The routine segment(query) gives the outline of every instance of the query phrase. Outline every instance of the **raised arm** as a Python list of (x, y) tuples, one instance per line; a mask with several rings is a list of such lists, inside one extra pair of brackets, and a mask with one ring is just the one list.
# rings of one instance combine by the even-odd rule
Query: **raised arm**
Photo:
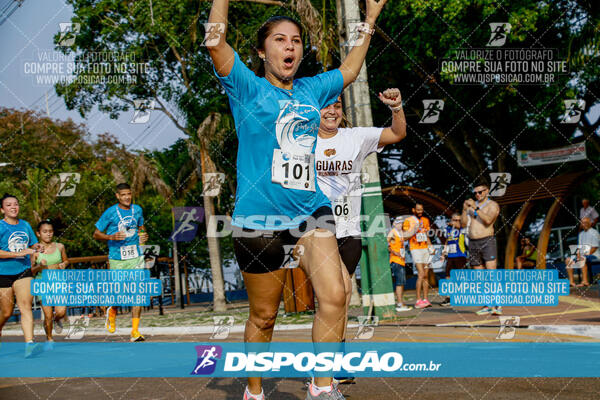
[(470, 199), (467, 199), (463, 204), (463, 210), (461, 216), (461, 227), (465, 228), (468, 224), (468, 217), (469, 212), (474, 209), (474, 204), (475, 204), (474, 200)]
[(485, 226), (489, 226), (493, 224), (500, 211), (498, 204), (494, 202), (491, 202), (489, 207), (486, 207), (486, 210), (477, 210), (477, 215), (482, 222)]
[[(357, 78), (363, 63), (364, 63), (371, 39), (371, 33), (362, 32), (361, 36), (363, 40), (359, 46), (354, 46), (347, 56), (345, 58), (339, 68), (343, 76), (344, 82), (344, 88), (353, 82)], [(367, 13), (365, 22), (368, 24), (368, 29), (374, 29), (375, 22), (379, 15), (387, 0), (366, 0), (366, 5)]]
[[(229, 0), (213, 0), (212, 6), (208, 22), (216, 24), (222, 24), (211, 28), (207, 28), (206, 37), (208, 38), (212, 35), (218, 41), (216, 45), (206, 46), (213, 61), (215, 69), (220, 76), (228, 76), (234, 64), (234, 52), (232, 48), (226, 41), (226, 37), (228, 21), (228, 12)], [(219, 26), (224, 30), (220, 31)], [(214, 35), (219, 35), (217, 39)]]
[(380, 100), (390, 108), (392, 112), (392, 123), (390, 127), (384, 128), (380, 136), (379, 147), (399, 142), (406, 137), (406, 123), (404, 113), (402, 107), (402, 100), (400, 90), (396, 88), (389, 89), (386, 89), (383, 93), (379, 93)]

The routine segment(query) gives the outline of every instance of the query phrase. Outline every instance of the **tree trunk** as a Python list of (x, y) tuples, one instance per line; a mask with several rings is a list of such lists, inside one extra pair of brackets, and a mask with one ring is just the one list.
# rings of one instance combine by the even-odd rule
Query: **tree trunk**
[[(207, 229), (207, 238), (212, 277), (213, 295), (213, 303), (214, 311), (221, 312), (227, 309), (224, 284), (220, 246), (219, 240), (213, 232), (209, 231), (209, 221), (215, 213), (213, 198), (208, 196), (203, 196), (205, 213), (205, 218)], [(201, 161), (202, 179), (203, 185), (205, 184), (204, 175), (207, 172), (215, 172), (211, 166), (214, 166), (205, 147), (200, 148)]]

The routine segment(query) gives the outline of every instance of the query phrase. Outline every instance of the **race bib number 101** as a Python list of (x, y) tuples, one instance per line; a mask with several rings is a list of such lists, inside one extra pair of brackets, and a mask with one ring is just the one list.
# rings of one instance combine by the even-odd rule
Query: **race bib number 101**
[(295, 189), (300, 190), (315, 191), (314, 165), (315, 161), (314, 154), (296, 154), (283, 151), (279, 149), (275, 149), (273, 154), (272, 171), (272, 182), (281, 184), (285, 188)]

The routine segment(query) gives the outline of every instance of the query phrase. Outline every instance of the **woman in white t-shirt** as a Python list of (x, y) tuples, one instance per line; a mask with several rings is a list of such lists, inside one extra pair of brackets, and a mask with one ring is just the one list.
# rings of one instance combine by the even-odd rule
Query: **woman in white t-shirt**
[(393, 88), (379, 94), (379, 99), (392, 110), (392, 125), (386, 128), (362, 127), (349, 128), (340, 127), (343, 123), (343, 115), (341, 97), (333, 104), (321, 110), (321, 118), (316, 149), (315, 148), (317, 178), (320, 189), (331, 200), (336, 226), (336, 234), (340, 255), (349, 275), (345, 281), (346, 299), (346, 307), (348, 306), (352, 291), (351, 278), (360, 260), (362, 247), (361, 242), (360, 216), (361, 212), (361, 170), (363, 162), (368, 155), (376, 151), (381, 151), (385, 145), (396, 143), (406, 137), (406, 125), (401, 96), (399, 89)]

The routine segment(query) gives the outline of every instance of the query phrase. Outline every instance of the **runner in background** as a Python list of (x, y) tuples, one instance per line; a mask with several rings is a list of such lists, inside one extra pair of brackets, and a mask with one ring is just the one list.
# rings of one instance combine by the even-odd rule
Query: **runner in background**
[[(466, 229), (461, 227), (461, 215), (457, 213), (452, 214), (450, 224), (446, 228), (446, 239), (443, 251), (442, 252), (442, 261), (446, 258), (446, 278), (450, 280), (451, 274), (451, 270), (456, 269), (464, 269), (466, 265), (466, 242), (465, 237), (466, 233)], [(440, 304), (442, 306), (450, 306), (450, 297), (446, 297)]]
[(418, 276), (416, 286), (416, 293), (417, 299), (415, 304), (415, 308), (425, 308), (433, 306), (428, 299), (429, 285), (428, 279), (429, 267), (432, 257), (432, 246), (429, 237), (430, 223), (428, 218), (423, 215), (424, 210), (423, 205), (419, 203), (415, 203), (412, 209), (413, 215), (404, 220), (402, 228), (404, 238), (409, 240), (409, 247), (413, 261), (418, 272)]
[[(349, 274), (345, 280), (346, 306), (346, 315), (352, 294), (352, 277), (361, 258), (362, 250), (361, 227), (361, 171), (364, 160), (370, 154), (383, 150), (385, 145), (397, 143), (406, 137), (406, 125), (400, 92), (396, 87), (379, 94), (380, 100), (392, 110), (392, 125), (386, 128), (364, 127), (347, 128), (344, 120), (341, 96), (338, 97), (336, 102), (321, 110), (321, 119), (315, 152), (317, 177), (319, 187), (332, 203), (338, 247), (341, 259)], [(339, 383), (350, 383), (351, 378), (343, 377), (335, 377)], [(346, 331), (345, 326), (343, 339), (345, 343)]]
[[(148, 237), (144, 227), (144, 220), (142, 208), (138, 205), (132, 204), (132, 192), (129, 184), (121, 183), (116, 186), (116, 196), (118, 203), (108, 208), (102, 215), (95, 225), (96, 229), (93, 235), (94, 239), (108, 242), (109, 252), (109, 268), (114, 270), (131, 269), (144, 269), (145, 261), (140, 245), (145, 243)], [(130, 337), (131, 342), (145, 341), (144, 337), (139, 331), (139, 326), (142, 306), (132, 306), (132, 329)], [(109, 333), (116, 332), (116, 322), (117, 310), (115, 306), (110, 306), (106, 312), (106, 327)]]
[[(480, 181), (474, 186), (474, 194), (477, 200), (467, 199), (463, 205), (463, 211), (461, 215), (461, 226), (466, 227), (470, 220), (468, 231), (469, 243), (469, 263), (472, 269), (497, 269), (497, 249), (494, 231), (494, 224), (499, 214), (500, 210), (498, 204), (488, 198), (489, 190), (488, 182)], [(476, 312), (479, 316), (489, 314), (498, 315), (502, 315), (502, 306), (495, 307), (493, 304), (484, 306)]]
[[(54, 235), (54, 227), (51, 221), (48, 219), (40, 222), (37, 227), (37, 232), (40, 242), (40, 252), (36, 253), (36, 257), (32, 271), (36, 279), (41, 279), (43, 269), (65, 269), (69, 264), (64, 245), (53, 241)], [(61, 333), (63, 329), (62, 321), (66, 316), (67, 306), (46, 306), (42, 304), (42, 311), (44, 315), (44, 327), (47, 340), (45, 346), (45, 350), (52, 350), (54, 341), (52, 335), (53, 323), (56, 323), (55, 329), (57, 333)], [(41, 295), (39, 298), (41, 303)]]
[[(310, 278), (319, 305), (314, 319), (312, 335), (314, 343), (342, 341), (345, 322), (345, 294), (344, 285), (346, 269), (341, 265), (330, 202), (318, 187), (315, 174), (314, 152), (320, 121), (320, 110), (334, 102), (344, 88), (357, 78), (366, 56), (375, 22), (387, 0), (366, 0), (366, 23), (359, 25), (364, 41), (349, 52), (340, 67), (315, 76), (295, 79), (304, 51), (302, 26), (292, 18), (278, 16), (269, 18), (258, 30), (256, 47), (262, 63), (258, 76), (247, 67), (226, 40), (229, 0), (213, 0), (208, 24), (218, 24), (223, 33), (208, 49), (217, 77), (225, 88), (235, 123), (238, 142), (236, 200), (232, 224), (238, 230), (234, 232), (234, 250), (244, 278), (249, 300), (250, 310), (244, 336), (246, 342), (270, 343), (283, 291), (286, 271), (281, 268), (286, 252), (285, 246), (294, 246), (299, 256), (299, 264)], [(332, 377), (316, 377), (309, 386), (306, 399), (340, 399), (344, 396), (332, 384)], [(264, 400), (261, 376), (249, 378), (243, 399)], [(248, 217), (261, 215), (263, 219)]]
[(402, 221), (401, 217), (397, 217), (393, 222), (393, 226), (387, 236), (388, 244), (388, 249), (390, 253), (390, 263), (392, 274), (394, 277), (395, 293), (397, 301), (396, 308), (397, 312), (411, 311), (412, 307), (405, 305), (403, 297), (404, 287), (406, 283), (405, 258), (405, 241), (402, 235)]
[(25, 356), (29, 357), (38, 354), (42, 349), (39, 345), (34, 343), (32, 304), (33, 298), (30, 291), (32, 276), (30, 256), (34, 256), (40, 248), (33, 230), (28, 222), (18, 218), (20, 209), (18, 199), (14, 195), (6, 194), (0, 199), (0, 208), (4, 217), (0, 222), (0, 335), (4, 325), (13, 313), (15, 296), (20, 313), (20, 321), (26, 344)]

